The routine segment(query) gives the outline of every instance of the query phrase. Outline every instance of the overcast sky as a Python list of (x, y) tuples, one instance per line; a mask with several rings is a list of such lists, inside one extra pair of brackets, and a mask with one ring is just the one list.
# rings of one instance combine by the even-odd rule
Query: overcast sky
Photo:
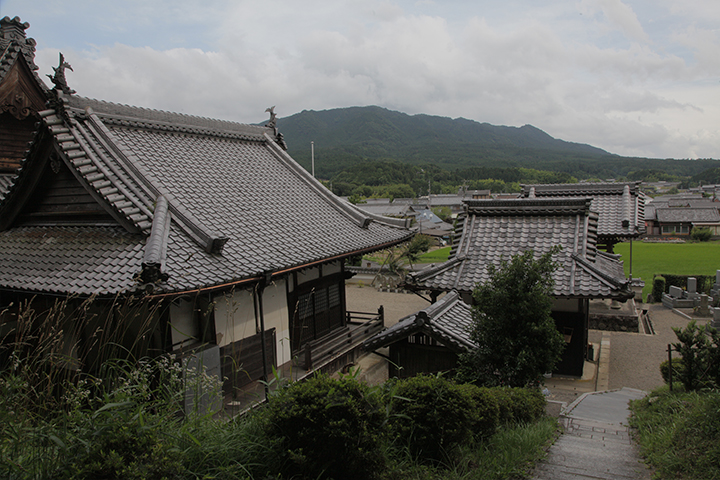
[(26, 34), (37, 41), (36, 59), (42, 78), (51, 73), (61, 50), (75, 71), (67, 73), (68, 83), (79, 95), (128, 104), (251, 123), (266, 120), (265, 108), (274, 105), (280, 118), (305, 110), (319, 110), (352, 106), (377, 105), (411, 114), (423, 113), (512, 126), (531, 124), (560, 139), (594, 145), (616, 154), (660, 158), (720, 158), (720, 7), (717, 0), (516, 0), (492, 1), (254, 0), (168, 0), (0, 0), (0, 16), (18, 16), (31, 25)]

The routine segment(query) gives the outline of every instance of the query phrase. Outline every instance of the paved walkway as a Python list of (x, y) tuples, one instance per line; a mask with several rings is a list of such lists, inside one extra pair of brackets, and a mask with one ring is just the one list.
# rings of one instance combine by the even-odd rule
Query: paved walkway
[(629, 436), (627, 421), (629, 411), (627, 405), (630, 400), (641, 398), (646, 394), (642, 391), (626, 388), (620, 390), (588, 393), (583, 395), (562, 414), (560, 419), (565, 431), (550, 449), (549, 456), (535, 468), (534, 480), (598, 479), (651, 479), (650, 470), (641, 462), (636, 447)]
[[(628, 401), (641, 398), (649, 391), (663, 384), (658, 365), (666, 358), (666, 345), (677, 340), (671, 328), (685, 326), (692, 312), (671, 311), (659, 305), (642, 305), (649, 310), (656, 335), (629, 333), (590, 331), (591, 341), (601, 347), (595, 363), (586, 365), (586, 376), (579, 380), (550, 379), (546, 385), (551, 393), (550, 401), (571, 403), (558, 416), (565, 431), (550, 449), (547, 458), (536, 466), (534, 480), (599, 479), (630, 479), (645, 480), (651, 478), (651, 471), (642, 463), (636, 446), (629, 436), (627, 425)], [(703, 324), (708, 319), (698, 319)]]

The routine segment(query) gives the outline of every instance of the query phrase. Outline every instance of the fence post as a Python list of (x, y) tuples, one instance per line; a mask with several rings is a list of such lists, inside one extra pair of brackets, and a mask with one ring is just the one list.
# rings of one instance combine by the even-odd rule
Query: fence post
[(305, 345), (305, 368), (308, 373), (312, 368), (312, 345), (310, 341), (308, 341)]
[(669, 380), (669, 389), (672, 393), (673, 389), (673, 373), (672, 352), (672, 348), (671, 344), (668, 344), (668, 360), (669, 368), (668, 372)]

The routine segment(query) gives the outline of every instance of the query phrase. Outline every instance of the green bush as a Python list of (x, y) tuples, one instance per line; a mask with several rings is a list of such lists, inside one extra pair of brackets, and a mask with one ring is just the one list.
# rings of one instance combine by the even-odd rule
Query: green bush
[(87, 449), (79, 448), (72, 453), (72, 461), (67, 470), (55, 478), (82, 479), (107, 479), (168, 480), (185, 478), (186, 471), (182, 463), (182, 455), (170, 439), (163, 436), (162, 427), (158, 425), (153, 426), (128, 423), (124, 424), (117, 418), (109, 421), (92, 438), (88, 438)]
[[(676, 357), (672, 359), (673, 368), (672, 373), (673, 382), (681, 382), (681, 379), (684, 374), (684, 371), (682, 358)], [(669, 375), (670, 371), (669, 366), (669, 361), (665, 360), (660, 365), (660, 371), (663, 379), (666, 384), (669, 383)]]
[(659, 302), (662, 300), (662, 296), (666, 290), (666, 282), (664, 277), (659, 275), (653, 277), (653, 281), (652, 296), (654, 302)]
[(693, 240), (705, 242), (710, 240), (712, 237), (712, 233), (710, 229), (706, 227), (704, 228), (693, 228), (690, 235)]
[(715, 275), (685, 275), (665, 274), (661, 274), (665, 281), (664, 292), (667, 293), (670, 286), (676, 286), (685, 289), (687, 285), (688, 278), (695, 278), (697, 283), (697, 292), (702, 293), (709, 293), (715, 281)]
[(499, 420), (501, 424), (509, 424), (530, 423), (542, 417), (545, 413), (546, 401), (544, 396), (538, 388), (508, 387), (495, 387), (487, 390), (495, 397), (498, 404), (499, 410)]
[(472, 399), (474, 403), (473, 409), (475, 413), (471, 426), (471, 430), (474, 435), (479, 438), (488, 438), (495, 433), (499, 424), (499, 406), (497, 400), (490, 390), (492, 389), (478, 387), (472, 384), (460, 385)]
[(390, 433), (393, 439), (405, 443), (412, 453), (429, 460), (442, 460), (448, 452), (459, 444), (470, 440), (472, 436), (472, 428), (479, 425), (478, 414), (475, 409), (476, 403), (466, 387), (452, 382), (441, 377), (425, 376), (418, 376), (397, 381), (393, 389), (393, 396), (389, 399), (392, 413), (389, 421)]
[(267, 434), (282, 439), (277, 443), (279, 457), (284, 461), (283, 474), (305, 478), (368, 479), (383, 471), (384, 459), (382, 452), (382, 425), (386, 415), (367, 386), (352, 378), (344, 377), (336, 381), (322, 374), (306, 381), (294, 383), (271, 398), (265, 412)]
[(674, 350), (681, 354), (683, 367), (679, 374), (679, 378), (687, 391), (697, 390), (704, 388), (720, 388), (720, 332), (708, 325), (698, 326), (693, 319), (684, 329), (673, 328), (679, 342), (672, 344)]

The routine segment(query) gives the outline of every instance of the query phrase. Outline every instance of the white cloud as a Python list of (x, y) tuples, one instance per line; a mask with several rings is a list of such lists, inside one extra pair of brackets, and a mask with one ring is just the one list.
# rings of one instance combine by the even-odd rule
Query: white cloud
[(720, 14), (711, 13), (713, 2), (699, 0), (679, 14), (680, 0), (659, 0), (651, 5), (633, 0), (564, 0), (549, 7), (525, 0), (462, 2), (339, 0), (335, 2), (278, 0), (274, 2), (232, 1), (211, 2), (205, 9), (191, 9), (192, 2), (135, 2), (136, 11), (117, 3), (83, 1), (84, 9), (72, 9), (49, 2), (47, 18), (40, 7), (5, 0), (20, 16), (33, 25), (28, 33), (39, 41), (37, 59), (43, 75), (57, 64), (57, 51), (61, 48), (76, 71), (67, 73), (69, 84), (81, 94), (118, 102), (247, 122), (265, 120), (265, 108), (275, 104), (281, 117), (304, 110), (375, 104), (406, 112), (470, 118), (482, 122), (513, 125), (532, 124), (563, 140), (590, 143), (615, 153), (656, 157), (720, 157), (720, 110), (714, 106), (720, 95), (720, 40), (714, 23), (701, 17), (705, 14), (720, 20)]

